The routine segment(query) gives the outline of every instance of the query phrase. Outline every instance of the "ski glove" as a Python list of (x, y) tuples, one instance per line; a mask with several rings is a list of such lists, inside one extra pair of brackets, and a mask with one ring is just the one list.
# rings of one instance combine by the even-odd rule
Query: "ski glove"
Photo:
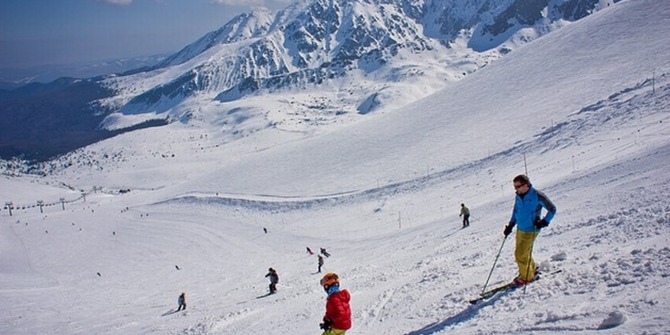
[(504, 231), (503, 233), (505, 237), (509, 236), (511, 233), (516, 223), (512, 222), (510, 222), (505, 226)]
[(324, 322), (320, 324), (320, 329), (326, 330), (331, 329), (333, 322), (332, 320), (326, 319), (324, 317)]
[(535, 228), (539, 230), (540, 229), (548, 226), (550, 224), (544, 219), (540, 219), (542, 220), (535, 220), (534, 224)]

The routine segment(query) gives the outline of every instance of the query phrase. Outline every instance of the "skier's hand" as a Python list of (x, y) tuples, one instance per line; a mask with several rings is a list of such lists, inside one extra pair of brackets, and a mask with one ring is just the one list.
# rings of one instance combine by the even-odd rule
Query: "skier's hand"
[(505, 238), (511, 234), (513, 229), (515, 225), (515, 223), (511, 222), (505, 226), (503, 233), (505, 237)]
[(324, 322), (320, 324), (320, 329), (326, 330), (331, 329), (332, 325), (332, 321), (327, 319), (323, 319)]
[(542, 220), (536, 220), (534, 223), (535, 228), (538, 229), (538, 230), (548, 226), (550, 224), (544, 219), (540, 219)]

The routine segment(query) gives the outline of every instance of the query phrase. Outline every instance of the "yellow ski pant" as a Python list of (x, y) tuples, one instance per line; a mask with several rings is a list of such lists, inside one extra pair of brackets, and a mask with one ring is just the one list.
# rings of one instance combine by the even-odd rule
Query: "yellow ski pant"
[(536, 265), (532, 257), (532, 248), (534, 241), (538, 234), (535, 232), (525, 232), (517, 229), (516, 234), (516, 238), (515, 257), (519, 271), (519, 277), (525, 281), (529, 281), (533, 279), (536, 268)]
[(323, 332), (322, 335), (345, 335), (346, 330), (332, 329), (328, 329)]

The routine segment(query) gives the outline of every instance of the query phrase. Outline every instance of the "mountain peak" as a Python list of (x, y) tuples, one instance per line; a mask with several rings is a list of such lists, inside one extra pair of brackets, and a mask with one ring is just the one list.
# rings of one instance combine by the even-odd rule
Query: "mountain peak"
[(269, 9), (259, 7), (253, 11), (240, 14), (236, 16), (218, 30), (209, 33), (181, 50), (158, 65), (157, 67), (167, 67), (181, 64), (206, 51), (214, 46), (221, 44), (230, 44), (252, 38), (260, 37), (266, 34), (271, 26), (274, 19), (273, 14)]

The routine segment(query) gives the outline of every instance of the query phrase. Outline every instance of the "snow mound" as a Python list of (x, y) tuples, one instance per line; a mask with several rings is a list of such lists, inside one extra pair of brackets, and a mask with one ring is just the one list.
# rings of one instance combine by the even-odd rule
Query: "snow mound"
[(626, 317), (625, 316), (622, 312), (618, 311), (615, 311), (609, 314), (609, 315), (598, 327), (599, 330), (609, 329), (622, 325), (626, 321)]

